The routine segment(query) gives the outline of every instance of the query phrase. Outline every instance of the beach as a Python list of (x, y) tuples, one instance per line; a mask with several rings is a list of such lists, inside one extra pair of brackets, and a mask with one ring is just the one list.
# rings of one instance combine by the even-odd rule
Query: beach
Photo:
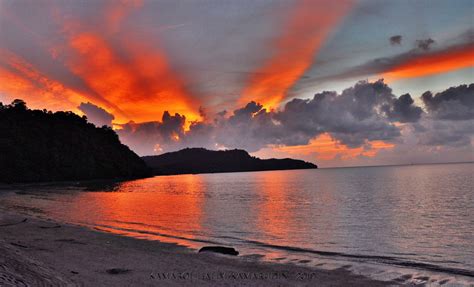
[(89, 229), (84, 227), (57, 222), (42, 218), (37, 218), (12, 209), (0, 211), (0, 277), (0, 286), (169, 286), (349, 286), (388, 286), (387, 282), (375, 281), (362, 276), (353, 274), (344, 268), (333, 270), (323, 270), (298, 266), (290, 264), (264, 263), (251, 256), (238, 257), (209, 253), (201, 253), (178, 245), (132, 238)]

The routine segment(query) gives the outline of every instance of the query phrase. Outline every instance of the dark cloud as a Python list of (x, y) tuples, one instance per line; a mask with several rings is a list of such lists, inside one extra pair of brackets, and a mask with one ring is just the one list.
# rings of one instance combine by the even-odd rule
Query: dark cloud
[[(244, 108), (236, 110), (231, 117), (217, 122), (216, 126), (215, 139), (218, 144), (228, 147), (244, 148), (250, 151), (256, 151), (268, 145), (284, 145), (288, 146), (308, 144), (311, 139), (323, 133), (330, 133), (337, 141), (352, 147), (358, 147), (364, 145), (369, 141), (375, 140), (394, 141), (400, 136), (400, 130), (392, 123), (403, 118), (403, 122), (414, 121), (419, 118), (418, 109), (412, 113), (412, 103), (399, 102), (390, 89), (382, 80), (374, 83), (361, 82), (339, 94), (335, 92), (324, 92), (316, 94), (312, 99), (294, 99), (286, 104), (281, 111), (275, 111), (267, 112), (260, 104), (253, 102), (247, 104)], [(390, 114), (384, 111), (383, 107), (389, 110)]]
[(471, 28), (466, 31), (458, 36), (457, 38), (461, 40), (462, 41), (470, 42), (474, 42), (474, 28)]
[(187, 131), (185, 135), (179, 143), (175, 143), (174, 148), (177, 149), (187, 147), (203, 147), (211, 149), (216, 149), (219, 147), (216, 143), (215, 138), (215, 125), (207, 123), (201, 122), (196, 122), (191, 124), (189, 131)]
[(227, 110), (223, 110), (223, 111), (217, 113), (217, 116), (223, 117), (227, 114)]
[(404, 123), (409, 122), (417, 122), (420, 118), (423, 111), (421, 108), (414, 105), (414, 101), (409, 94), (405, 94), (396, 99), (393, 101), (392, 105), (383, 106), (383, 109), (392, 120)]
[(160, 128), (165, 137), (173, 137), (177, 135), (179, 136), (183, 134), (184, 130), (183, 128), (186, 121), (185, 115), (181, 116), (181, 115), (177, 113), (173, 116), (167, 111), (166, 110), (163, 114)]
[(234, 116), (230, 118), (232, 119), (230, 120), (244, 118), (249, 119), (256, 113), (262, 110), (263, 106), (260, 104), (253, 101), (249, 103), (248, 103), (244, 108), (238, 109), (234, 111)]
[(474, 84), (451, 87), (434, 95), (430, 92), (425, 92), (422, 96), (422, 100), (425, 106), (427, 112), (424, 118), (415, 128), (419, 145), (456, 147), (458, 148), (462, 147), (471, 146), (474, 134)]
[(456, 87), (452, 87), (444, 91), (434, 95), (430, 92), (425, 92), (422, 96), (423, 103), (431, 116), (436, 119), (453, 120), (461, 120), (474, 119), (474, 83), (469, 85), (461, 85)]
[(431, 46), (436, 42), (433, 39), (429, 38), (427, 39), (417, 40), (416, 42), (417, 48), (422, 49), (420, 50), (426, 51), (430, 50)]
[(402, 41), (402, 36), (400, 35), (396, 35), (389, 38), (389, 40), (391, 45), (401, 45)]
[(438, 120), (424, 122), (425, 129), (418, 133), (418, 145), (435, 146), (466, 147), (470, 145), (474, 134), (474, 124), (469, 120), (460, 121)]
[[(419, 146), (433, 147), (443, 145), (453, 147), (469, 146), (474, 130), (472, 109), (474, 84), (450, 88), (433, 96), (427, 93), (423, 96), (427, 113), (417, 106), (409, 93), (396, 98), (388, 84), (380, 80), (372, 83), (362, 81), (340, 93), (327, 91), (316, 94), (310, 99), (293, 99), (280, 110), (267, 112), (260, 103), (252, 102), (226, 116), (227, 113), (220, 113), (211, 121), (191, 123), (188, 130), (184, 129), (186, 118), (178, 114), (172, 115), (165, 111), (161, 121), (142, 123), (127, 123), (118, 132), (122, 140), (141, 155), (173, 151), (186, 147), (227, 148), (240, 148), (255, 152), (270, 145), (285, 146), (306, 145), (314, 138), (324, 133), (328, 133), (338, 142), (353, 148), (370, 146), (369, 141), (382, 141), (402, 144), (404, 138), (401, 131), (410, 127), (412, 141), (416, 141)], [(459, 109), (459, 104), (466, 108)]]
[(104, 109), (89, 102), (85, 103), (81, 103), (78, 107), (78, 109), (82, 111), (86, 116), (89, 122), (93, 123), (97, 126), (112, 126), (112, 122), (114, 118), (113, 114), (109, 113)]
[(130, 122), (125, 124), (119, 125), (121, 129), (117, 131), (118, 134), (124, 143), (132, 148), (133, 150), (142, 155), (151, 154), (156, 152), (167, 151), (171, 149), (177, 143), (181, 143), (181, 140), (184, 136), (184, 127), (186, 120), (185, 116), (182, 116), (178, 114), (172, 115), (166, 111), (163, 114), (161, 122), (157, 121), (141, 123)]
[(199, 114), (202, 118), (206, 118), (207, 116), (207, 115), (206, 111), (204, 107), (200, 106), (198, 112), (199, 110)]
[(387, 141), (397, 141), (401, 134), (400, 129), (393, 122), (416, 122), (420, 117), (422, 110), (414, 105), (413, 99), (408, 95), (397, 98), (386, 84), (382, 80), (372, 83), (363, 81), (339, 94), (335, 92), (324, 92), (316, 94), (312, 99), (294, 99), (286, 104), (281, 111), (266, 111), (262, 105), (255, 102), (250, 102), (244, 107), (236, 110), (227, 118), (222, 114), (217, 116), (212, 122), (196, 122), (191, 124), (188, 131), (184, 132), (185, 118), (176, 113), (173, 117), (168, 113), (164, 114), (161, 122), (156, 122), (137, 124), (133, 122), (123, 125), (123, 129), (118, 132), (124, 142), (141, 154), (150, 154), (156, 151), (160, 152), (176, 150), (185, 147), (193, 147), (200, 146), (214, 149), (219, 147), (236, 148), (242, 148), (252, 152), (257, 151), (269, 145), (282, 145), (291, 146), (308, 144), (311, 139), (323, 133), (328, 133), (340, 143), (353, 147), (367, 146), (368, 141), (380, 140)]
[(304, 100), (296, 99), (289, 102), (278, 116), (283, 125), (288, 127), (288, 131), (297, 132), (305, 135), (305, 143), (301, 142), (298, 144), (305, 144), (312, 138), (321, 133), (328, 132), (342, 143), (352, 147), (360, 146), (371, 140), (393, 140), (400, 136), (400, 130), (392, 124), (393, 120), (383, 109), (393, 110), (392, 106), (396, 99), (391, 90), (382, 80), (372, 83), (363, 81), (350, 88), (345, 90), (339, 95), (334, 92), (325, 92), (317, 94), (310, 100)]

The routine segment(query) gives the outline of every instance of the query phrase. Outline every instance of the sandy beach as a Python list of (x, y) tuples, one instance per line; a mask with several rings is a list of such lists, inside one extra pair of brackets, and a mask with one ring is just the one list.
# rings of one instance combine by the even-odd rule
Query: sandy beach
[(0, 286), (156, 286), (349, 286), (387, 286), (389, 283), (376, 281), (351, 273), (343, 268), (330, 271), (285, 264), (263, 263), (253, 258), (237, 257), (208, 253), (202, 253), (177, 245), (131, 238), (88, 229), (88, 228), (60, 223), (50, 220), (35, 218), (18, 212), (1, 210), (0, 215)]

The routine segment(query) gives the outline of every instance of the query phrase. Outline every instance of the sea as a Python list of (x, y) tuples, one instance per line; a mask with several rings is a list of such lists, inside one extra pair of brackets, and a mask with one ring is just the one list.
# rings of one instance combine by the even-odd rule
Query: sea
[(474, 163), (441, 164), (316, 169), (312, 170), (299, 170), (157, 176), (150, 178), (119, 182), (111, 181), (74, 182), (5, 186), (0, 189), (0, 206), (13, 208), (36, 216), (79, 225), (107, 232), (144, 239), (175, 243), (194, 249), (209, 245), (224, 245), (236, 248), (242, 258), (331, 269), (342, 268), (380, 280), (392, 280), (402, 277), (414, 284), (427, 284), (431, 286), (474, 286)]

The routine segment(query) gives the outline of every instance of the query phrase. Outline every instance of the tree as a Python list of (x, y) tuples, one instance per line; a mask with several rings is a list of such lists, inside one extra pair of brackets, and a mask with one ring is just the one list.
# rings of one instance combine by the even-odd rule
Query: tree
[(109, 128), (97, 127), (90, 123), (86, 119), (71, 112), (54, 112), (43, 110), (29, 110), (23, 100), (16, 100), (0, 109), (0, 182), (30, 182), (98, 179), (114, 178), (143, 177), (149, 174), (148, 169), (143, 160), (126, 146), (121, 143), (115, 131)]
[(22, 101), (24, 100), (19, 99), (15, 99), (11, 104), (12, 107), (19, 110), (27, 110), (27, 107), (26, 102)]

